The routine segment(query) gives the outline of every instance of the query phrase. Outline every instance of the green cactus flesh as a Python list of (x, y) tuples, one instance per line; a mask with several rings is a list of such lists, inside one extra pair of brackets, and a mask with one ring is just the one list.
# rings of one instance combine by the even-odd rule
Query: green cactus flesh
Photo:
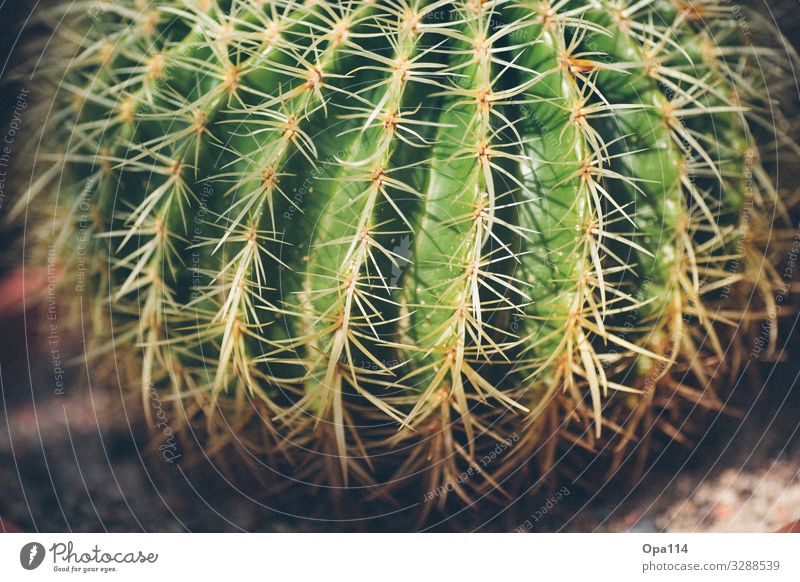
[[(632, 443), (647, 408), (669, 412), (687, 391), (713, 401), (712, 371), (704, 362), (723, 352), (714, 317), (730, 287), (755, 275), (732, 265), (740, 250), (746, 204), (768, 210), (779, 203), (766, 180), (746, 185), (744, 175), (761, 168), (749, 114), (764, 105), (736, 84), (759, 77), (729, 4), (711, 1), (537, 0), (448, 1), (128, 0), (106, 4), (88, 2), (51, 13), (58, 35), (57, 104), (47, 124), (56, 168), (57, 244), (69, 273), (81, 273), (80, 293), (92, 294), (98, 348), (113, 331), (113, 345), (135, 352), (146, 410), (155, 392), (197, 427), (205, 427), (213, 450), (233, 440), (277, 463), (291, 458), (299, 476), (342, 484), (425, 475), (432, 487), (452, 480), (464, 466), (475, 466), (480, 452), (515, 434), (520, 441), (500, 466), (549, 455), (564, 441), (597, 450), (602, 437)], [(669, 380), (675, 371), (694, 380)]]

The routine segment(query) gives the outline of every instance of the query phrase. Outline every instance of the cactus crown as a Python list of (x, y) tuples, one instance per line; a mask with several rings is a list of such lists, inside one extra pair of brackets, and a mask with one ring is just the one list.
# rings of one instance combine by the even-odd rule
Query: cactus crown
[(135, 347), (146, 410), (153, 390), (209, 432), (215, 449), (237, 436), (243, 449), (267, 453), (267, 459), (301, 456), (296, 475), (304, 479), (320, 469), (334, 485), (424, 474), (433, 488), (476, 464), (481, 449), (516, 435), (513, 458), (520, 461), (535, 453), (551, 464), (562, 444), (593, 449), (602, 435), (612, 434), (623, 451), (646, 417), (677, 434), (665, 413), (684, 403), (717, 406), (709, 381), (724, 352), (714, 314), (734, 284), (755, 276), (758, 251), (742, 242), (762, 212), (781, 208), (761, 158), (770, 139), (755, 54), (772, 67), (773, 52), (753, 48), (729, 4), (712, 0), (599, 0), (333, 1), (255, 0), (128, 0), (114, 3), (81, 2), (46, 14), (61, 38), (52, 50), (57, 103), (47, 123), (52, 154), (39, 157), (44, 177), (33, 184), (25, 204), (57, 179), (55, 214), (42, 226), (49, 245), (54, 239), (80, 293), (95, 293), (97, 338), (113, 331), (113, 345)]

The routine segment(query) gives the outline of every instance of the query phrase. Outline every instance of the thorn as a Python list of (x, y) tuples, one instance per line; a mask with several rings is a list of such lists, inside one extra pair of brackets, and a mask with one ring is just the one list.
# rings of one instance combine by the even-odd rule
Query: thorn
[(476, 98), (476, 102), (477, 108), (479, 112), (486, 112), (491, 110), (492, 108), (493, 93), (490, 87), (486, 87), (486, 88), (478, 90)]
[(419, 13), (413, 10), (407, 10), (404, 16), (401, 29), (403, 33), (409, 36), (413, 36), (419, 33), (421, 18)]
[(266, 46), (269, 47), (273, 46), (280, 40), (282, 32), (282, 28), (280, 23), (276, 21), (272, 21), (264, 30), (263, 35), (263, 41)]
[(323, 73), (322, 69), (318, 66), (314, 66), (309, 69), (308, 74), (307, 80), (305, 84), (306, 89), (310, 90), (310, 91), (319, 89), (323, 84)]
[(236, 66), (232, 66), (224, 72), (224, 86), (225, 90), (230, 94), (234, 94), (238, 90), (240, 86), (240, 69)]
[(155, 54), (150, 60), (148, 67), (148, 74), (151, 80), (155, 81), (159, 79), (162, 75), (166, 67), (166, 61), (164, 55), (160, 54)]
[(393, 66), (393, 74), (395, 79), (402, 83), (406, 83), (409, 79), (410, 75), (409, 76), (410, 64), (407, 58), (401, 57), (396, 60)]

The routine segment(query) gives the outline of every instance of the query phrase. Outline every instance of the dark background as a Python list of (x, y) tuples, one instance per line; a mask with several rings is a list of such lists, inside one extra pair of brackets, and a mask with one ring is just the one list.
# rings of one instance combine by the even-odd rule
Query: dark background
[(9, 117), (9, 111), (12, 107), (19, 83), (12, 83), (8, 85), (10, 72), (23, 60), (23, 41), (36, 32), (32, 31), (23, 36), (22, 31), (36, 9), (40, 4), (40, 0), (0, 0), (0, 78), (7, 83), (0, 93), (0, 127), (5, 131)]

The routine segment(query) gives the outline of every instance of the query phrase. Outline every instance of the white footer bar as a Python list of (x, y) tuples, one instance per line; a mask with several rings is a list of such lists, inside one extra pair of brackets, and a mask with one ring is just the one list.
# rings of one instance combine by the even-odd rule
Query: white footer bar
[(355, 582), (417, 582), (462, 580), (501, 581), (643, 580), (800, 581), (800, 535), (779, 534), (628, 534), (35, 534), (0, 534), (0, 581), (47, 580), (107, 580), (112, 581), (181, 580), (178, 576), (191, 576), (187, 580), (238, 582), (246, 579), (230, 577), (258, 575), (258, 580), (285, 582), (323, 580)]

